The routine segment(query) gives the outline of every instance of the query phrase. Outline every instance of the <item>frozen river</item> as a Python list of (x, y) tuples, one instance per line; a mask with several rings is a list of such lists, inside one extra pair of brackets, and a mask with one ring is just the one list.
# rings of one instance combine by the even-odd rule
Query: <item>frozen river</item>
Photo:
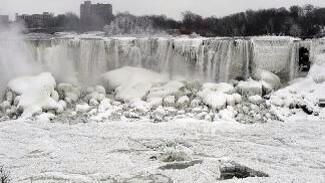
[[(233, 122), (208, 122), (189, 119), (182, 119), (160, 123), (153, 123), (144, 121), (134, 122), (113, 122), (97, 123), (93, 122), (70, 125), (58, 122), (50, 123), (30, 121), (9, 121), (0, 123), (0, 160), (10, 172), (13, 182), (142, 182), (214, 182), (218, 181), (231, 182), (325, 182), (325, 121), (308, 121), (304, 120), (281, 122), (270, 122), (265, 124), (245, 125)], [(220, 180), (220, 168), (233, 163), (239, 164), (264, 173), (269, 177), (251, 177), (244, 179), (236, 179)]]

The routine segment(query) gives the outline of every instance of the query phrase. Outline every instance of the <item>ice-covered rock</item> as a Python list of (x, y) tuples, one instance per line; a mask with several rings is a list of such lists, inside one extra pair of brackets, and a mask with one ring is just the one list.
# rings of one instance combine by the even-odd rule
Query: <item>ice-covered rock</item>
[(98, 85), (95, 87), (95, 91), (101, 94), (105, 94), (104, 95), (106, 94), (106, 90), (105, 90), (104, 86)]
[(58, 83), (57, 89), (60, 96), (60, 99), (63, 99), (69, 103), (76, 102), (79, 98), (81, 94), (81, 88), (72, 84), (66, 83), (60, 83), (59, 85)]
[(204, 83), (202, 87), (203, 92), (205, 90), (219, 92), (227, 94), (231, 94), (235, 92), (235, 89), (233, 85), (228, 83)]
[(98, 107), (99, 112), (104, 112), (111, 108), (112, 107), (111, 102), (111, 100), (109, 99), (105, 99), (101, 101)]
[(49, 122), (57, 117), (53, 114), (51, 113), (43, 113), (39, 115), (38, 115), (36, 119), (41, 122)]
[(236, 99), (234, 95), (226, 95), (226, 102), (227, 106), (234, 106), (236, 103)]
[(262, 96), (263, 93), (262, 86), (261, 82), (255, 81), (251, 79), (247, 80), (249, 81), (240, 81), (237, 86), (236, 88), (238, 93), (240, 93), (242, 96), (247, 97), (257, 95)]
[(134, 99), (140, 99), (144, 98), (151, 88), (155, 83), (162, 83), (167, 81), (168, 77), (164, 75), (151, 71), (142, 68), (130, 67), (122, 67), (124, 68), (117, 69), (106, 73), (102, 75), (101, 80), (104, 87), (108, 90), (114, 90), (116, 94), (116, 99), (124, 101), (130, 101)]
[(163, 100), (163, 105), (167, 107), (175, 107), (176, 105), (176, 100), (175, 96), (170, 95), (170, 96), (165, 97)]
[(163, 99), (158, 97), (154, 98), (151, 98), (147, 100), (147, 101), (151, 107), (152, 108), (156, 108), (160, 106), (162, 106), (163, 102)]
[(51, 94), (51, 96), (54, 100), (58, 102), (59, 100), (59, 96), (58, 92), (54, 90)]
[(240, 94), (236, 93), (232, 94), (233, 98), (234, 97), (236, 105), (237, 104), (238, 104), (242, 102), (242, 96)]
[(137, 113), (144, 114), (150, 111), (151, 107), (149, 106), (151, 105), (146, 102), (142, 100), (138, 99), (133, 101), (128, 105), (133, 109), (133, 110), (137, 112)]
[(225, 107), (227, 103), (227, 95), (223, 93), (219, 92), (210, 91), (206, 90), (199, 93), (199, 95), (202, 99), (203, 103), (204, 103), (210, 107), (215, 110), (219, 110)]
[[(309, 72), (308, 77), (311, 77), (314, 81), (316, 83), (321, 83), (325, 82), (325, 59), (324, 62), (322, 63), (316, 63), (313, 65), (312, 66)], [(325, 58), (325, 56), (323, 57)]]
[(198, 98), (196, 98), (192, 100), (190, 106), (191, 108), (195, 108), (199, 106), (200, 105), (202, 101)]
[[(281, 81), (279, 77), (273, 73), (272, 72), (261, 69), (256, 69), (253, 73), (253, 79), (257, 80), (258, 81), (262, 81), (268, 84), (269, 85), (267, 86), (272, 88), (272, 90), (277, 90), (281, 85)], [(264, 85), (266, 85), (265, 83)]]
[(183, 83), (179, 81), (173, 80), (174, 81), (169, 81), (169, 82), (161, 86), (158, 86), (151, 88), (146, 98), (148, 99), (146, 100), (151, 100), (151, 98), (163, 98), (168, 96), (169, 95), (176, 95), (183, 86), (184, 88), (184, 83)]
[(218, 115), (219, 119), (229, 121), (235, 121), (236, 112), (233, 107), (229, 106), (228, 107), (220, 111), (219, 111)]
[(90, 106), (88, 104), (84, 103), (85, 104), (78, 104), (76, 105), (76, 109), (75, 109), (77, 112), (84, 113), (88, 112), (90, 110)]
[(258, 95), (254, 95), (256, 96), (252, 96), (248, 97), (248, 101), (252, 103), (257, 105), (262, 103), (264, 101), (262, 97)]
[(151, 119), (155, 120), (153, 121), (156, 122), (160, 122), (164, 120), (164, 118), (167, 114), (166, 110), (161, 106), (160, 106), (156, 109), (155, 109), (151, 115)]
[(178, 97), (177, 103), (177, 107), (181, 108), (185, 108), (189, 106), (190, 102), (190, 98), (187, 96), (183, 96), (179, 98)]
[(9, 81), (8, 86), (9, 89), (20, 95), (18, 106), (19, 109), (23, 111), (21, 118), (22, 117), (31, 117), (34, 113), (39, 113), (43, 110), (58, 110), (58, 103), (50, 96), (54, 91), (56, 84), (55, 80), (50, 73), (41, 73), (40, 75), (34, 76), (20, 77)]

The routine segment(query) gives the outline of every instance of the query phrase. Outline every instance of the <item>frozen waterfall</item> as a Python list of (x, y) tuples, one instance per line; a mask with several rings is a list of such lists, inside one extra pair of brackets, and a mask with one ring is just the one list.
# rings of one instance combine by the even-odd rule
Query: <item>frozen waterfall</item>
[(298, 58), (299, 60), (299, 47), (306, 47), (310, 52), (311, 61), (313, 61), (313, 56), (325, 51), (324, 40), (316, 40), (303, 41), (289, 37), (264, 37), (242, 38), (200, 38), (178, 37), (112, 37), (88, 36), (75, 35), (73, 36), (65, 36), (42, 39), (26, 39), (26, 46), (37, 64), (41, 66), (43, 70), (50, 71), (56, 78), (60, 82), (80, 82), (84, 84), (94, 84), (98, 79), (102, 73), (124, 66), (135, 66), (169, 74), (170, 78), (175, 78), (182, 77), (190, 79), (209, 81), (228, 81), (232, 79), (248, 79), (255, 69), (262, 69), (270, 71), (278, 75), (285, 82), (294, 79), (299, 71)]

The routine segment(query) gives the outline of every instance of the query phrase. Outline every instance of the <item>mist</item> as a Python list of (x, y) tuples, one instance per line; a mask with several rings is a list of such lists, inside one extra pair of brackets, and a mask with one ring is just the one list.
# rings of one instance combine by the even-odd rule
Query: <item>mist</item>
[(24, 29), (23, 25), (19, 24), (1, 25), (0, 23), (0, 92), (1, 94), (4, 90), (8, 81), (13, 78), (24, 75), (29, 75), (37, 73), (41, 70), (39, 66), (33, 62), (33, 58), (25, 42), (24, 41), (24, 37), (22, 33)]

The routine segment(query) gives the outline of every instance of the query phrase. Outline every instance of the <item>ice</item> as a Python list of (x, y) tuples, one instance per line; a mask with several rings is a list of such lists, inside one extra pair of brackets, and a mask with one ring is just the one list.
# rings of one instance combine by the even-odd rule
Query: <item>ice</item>
[(263, 81), (264, 82), (263, 86), (265, 87), (266, 84), (267, 89), (269, 86), (271, 90), (272, 88), (272, 91), (276, 90), (281, 87), (281, 81), (279, 77), (273, 73), (269, 71), (258, 69), (254, 72), (253, 77), (254, 79), (259, 81)]
[(237, 90), (242, 96), (247, 97), (251, 96), (256, 95), (262, 96), (263, 92), (262, 87), (262, 83), (251, 79), (247, 80), (249, 81), (243, 81), (239, 82), (236, 88), (237, 88)]
[(115, 90), (116, 94), (115, 97), (120, 100), (125, 101), (130, 101), (134, 99), (142, 99), (149, 91), (152, 86), (157, 83), (162, 83), (168, 80), (166, 76), (147, 70), (141, 68), (129, 67), (123, 67), (123, 68), (112, 71), (104, 74), (101, 79), (104, 86), (109, 90)]
[[(271, 97), (271, 101), (274, 106), (276, 111), (281, 114), (282, 118), (294, 117), (297, 112), (295, 111), (303, 111), (308, 114), (312, 114), (315, 116), (319, 116), (321, 112), (319, 105), (319, 101), (324, 98), (325, 84), (322, 80), (324, 74), (325, 66), (320, 62), (313, 64), (306, 78), (297, 79), (291, 82), (290, 85), (275, 92)], [(282, 112), (283, 108), (287, 109)]]
[(54, 89), (56, 85), (56, 83), (53, 77), (50, 73), (43, 73), (36, 76), (21, 77), (11, 80), (8, 84), (8, 88), (20, 95), (18, 106), (20, 108), (23, 110), (23, 114), (20, 116), (24, 118), (31, 117), (33, 114), (41, 112), (43, 110), (57, 110), (59, 105), (56, 100), (51, 97), (51, 94), (54, 93)]

